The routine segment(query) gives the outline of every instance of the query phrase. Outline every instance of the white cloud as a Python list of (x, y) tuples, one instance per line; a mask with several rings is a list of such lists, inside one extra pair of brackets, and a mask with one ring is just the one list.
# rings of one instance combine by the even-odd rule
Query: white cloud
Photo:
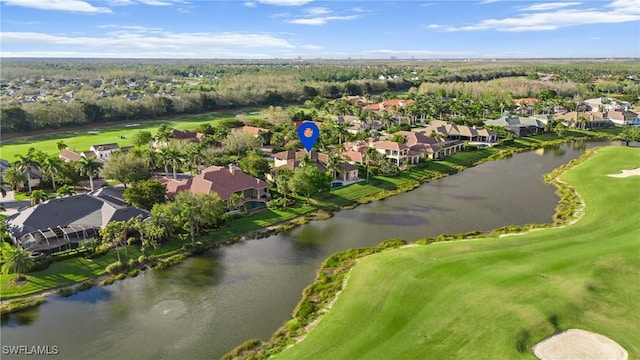
[(356, 15), (350, 15), (348, 16), (334, 16), (320, 17), (310, 18), (294, 19), (289, 22), (293, 24), (306, 25), (315, 25), (313, 26), (323, 25), (330, 21), (340, 20), (343, 21), (354, 20), (360, 17)]
[(573, 6), (579, 5), (583, 4), (580, 2), (553, 2), (549, 3), (543, 3), (532, 5), (518, 9), (521, 11), (543, 11), (556, 9)]
[(314, 45), (303, 45), (299, 47), (304, 49), (311, 50), (320, 50), (324, 48), (322, 46)]
[(112, 6), (122, 6), (137, 5), (160, 6), (170, 6), (178, 4), (183, 4), (188, 2), (182, 0), (107, 0), (108, 4)]
[(297, 6), (304, 5), (313, 1), (314, 0), (258, 0), (259, 3), (271, 5), (282, 6)]
[(479, 3), (481, 4), (488, 4), (497, 2), (500, 0), (484, 0)]
[(45, 10), (51, 10), (84, 13), (111, 13), (110, 8), (92, 6), (93, 5), (86, 1), (80, 0), (0, 0), (3, 4), (11, 6), (17, 6)]
[(248, 7), (255, 7), (257, 5), (256, 2), (244, 2), (243, 4)]
[(61, 52), (96, 53), (104, 52), (108, 56), (114, 54), (124, 57), (134, 54), (134, 58), (145, 54), (170, 54), (174, 57), (224, 57), (220, 54), (242, 54), (247, 55), (245, 49), (257, 50), (262, 49), (288, 49), (296, 47), (284, 39), (267, 34), (255, 33), (236, 33), (226, 32), (216, 33), (206, 32), (184, 33), (174, 33), (153, 28), (129, 26), (118, 28), (101, 36), (73, 36), (65, 34), (51, 34), (35, 32), (0, 32), (0, 40), (3, 44), (3, 56), (13, 53), (12, 44), (26, 45), (37, 48), (44, 53), (44, 49), (50, 49), (51, 54)]
[(312, 7), (314, 8), (309, 8), (304, 10), (304, 13), (310, 16), (319, 16), (328, 14), (332, 12), (330, 9), (323, 7)]
[(498, 19), (489, 19), (483, 20), (474, 25), (455, 27), (457, 26), (450, 26), (446, 27), (446, 31), (467, 31), (490, 30), (512, 32), (555, 30), (564, 27), (593, 24), (618, 23), (636, 21), (640, 21), (640, 7), (637, 6), (636, 0), (617, 0), (605, 6), (606, 9), (561, 9), (553, 11), (543, 12), (539, 12), (531, 14), (523, 14), (517, 17)]
[(141, 4), (143, 4), (153, 6), (169, 6), (173, 5), (173, 3), (169, 1), (149, 0), (139, 0)]
[(440, 25), (436, 24), (431, 24), (427, 26), (427, 28), (432, 29), (437, 29), (441, 27)]

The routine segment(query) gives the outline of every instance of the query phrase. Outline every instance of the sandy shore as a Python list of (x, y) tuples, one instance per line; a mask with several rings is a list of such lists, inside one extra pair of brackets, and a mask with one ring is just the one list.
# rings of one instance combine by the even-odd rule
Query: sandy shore
[(628, 360), (628, 352), (614, 341), (602, 335), (578, 329), (570, 329), (561, 333), (552, 336), (535, 345), (533, 351), (536, 357), (542, 360), (576, 359), (587, 360)]

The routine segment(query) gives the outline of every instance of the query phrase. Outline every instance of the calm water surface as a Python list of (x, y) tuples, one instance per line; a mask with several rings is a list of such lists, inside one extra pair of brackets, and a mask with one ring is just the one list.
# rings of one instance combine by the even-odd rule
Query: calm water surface
[(351, 248), (374, 245), (390, 238), (399, 237), (410, 241), (441, 234), (493, 229), (504, 225), (550, 222), (558, 199), (553, 186), (544, 183), (542, 175), (580, 155), (584, 150), (579, 147), (563, 146), (554, 149), (517, 154), (511, 159), (489, 162), (452, 176), (425, 184), (414, 191), (338, 213), (330, 220), (314, 222), (297, 228), (289, 234), (283, 234), (213, 250), (202, 256), (191, 258), (176, 266), (162, 271), (149, 271), (106, 287), (96, 287), (67, 298), (54, 296), (38, 308), (3, 318), (0, 336), (2, 345), (57, 345), (62, 359), (211, 359), (219, 357), (249, 338), (268, 339), (275, 330), (289, 319), (303, 288), (311, 282), (319, 265), (329, 254)]

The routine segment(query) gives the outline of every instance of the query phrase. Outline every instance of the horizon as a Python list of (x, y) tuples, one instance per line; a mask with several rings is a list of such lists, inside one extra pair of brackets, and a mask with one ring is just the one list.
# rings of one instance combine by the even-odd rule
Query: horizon
[(572, 59), (640, 59), (640, 8), (635, 0), (583, 1), (540, 1), (536, 2), (488, 0), (438, 2), (434, 1), (357, 1), (269, 0), (234, 1), (150, 0), (0, 0), (0, 10), (2, 14), (1, 58), (120, 59), (265, 60), (275, 59), (300, 60), (413, 60)]

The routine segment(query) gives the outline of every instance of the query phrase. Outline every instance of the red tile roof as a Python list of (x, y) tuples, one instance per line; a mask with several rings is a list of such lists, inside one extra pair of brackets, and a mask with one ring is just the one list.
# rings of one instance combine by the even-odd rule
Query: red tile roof
[(244, 127), (233, 128), (232, 131), (240, 131), (248, 133), (254, 135), (258, 136), (257, 135), (262, 132), (263, 133), (267, 132), (268, 134), (269, 130), (268, 129), (251, 126), (242, 126)]
[(378, 149), (398, 150), (402, 150), (407, 149), (410, 147), (406, 145), (401, 143), (391, 141), (387, 141), (385, 140), (383, 141), (377, 141), (373, 143), (374, 147)]
[(265, 189), (269, 187), (267, 183), (259, 179), (254, 178), (238, 169), (231, 169), (227, 167), (212, 166), (205, 169), (198, 175), (194, 177), (180, 181), (170, 179), (166, 182), (167, 192), (169, 196), (181, 191), (189, 191), (194, 194), (199, 193), (209, 193), (214, 192), (218, 194), (222, 200), (228, 200), (233, 193), (251, 189)]

